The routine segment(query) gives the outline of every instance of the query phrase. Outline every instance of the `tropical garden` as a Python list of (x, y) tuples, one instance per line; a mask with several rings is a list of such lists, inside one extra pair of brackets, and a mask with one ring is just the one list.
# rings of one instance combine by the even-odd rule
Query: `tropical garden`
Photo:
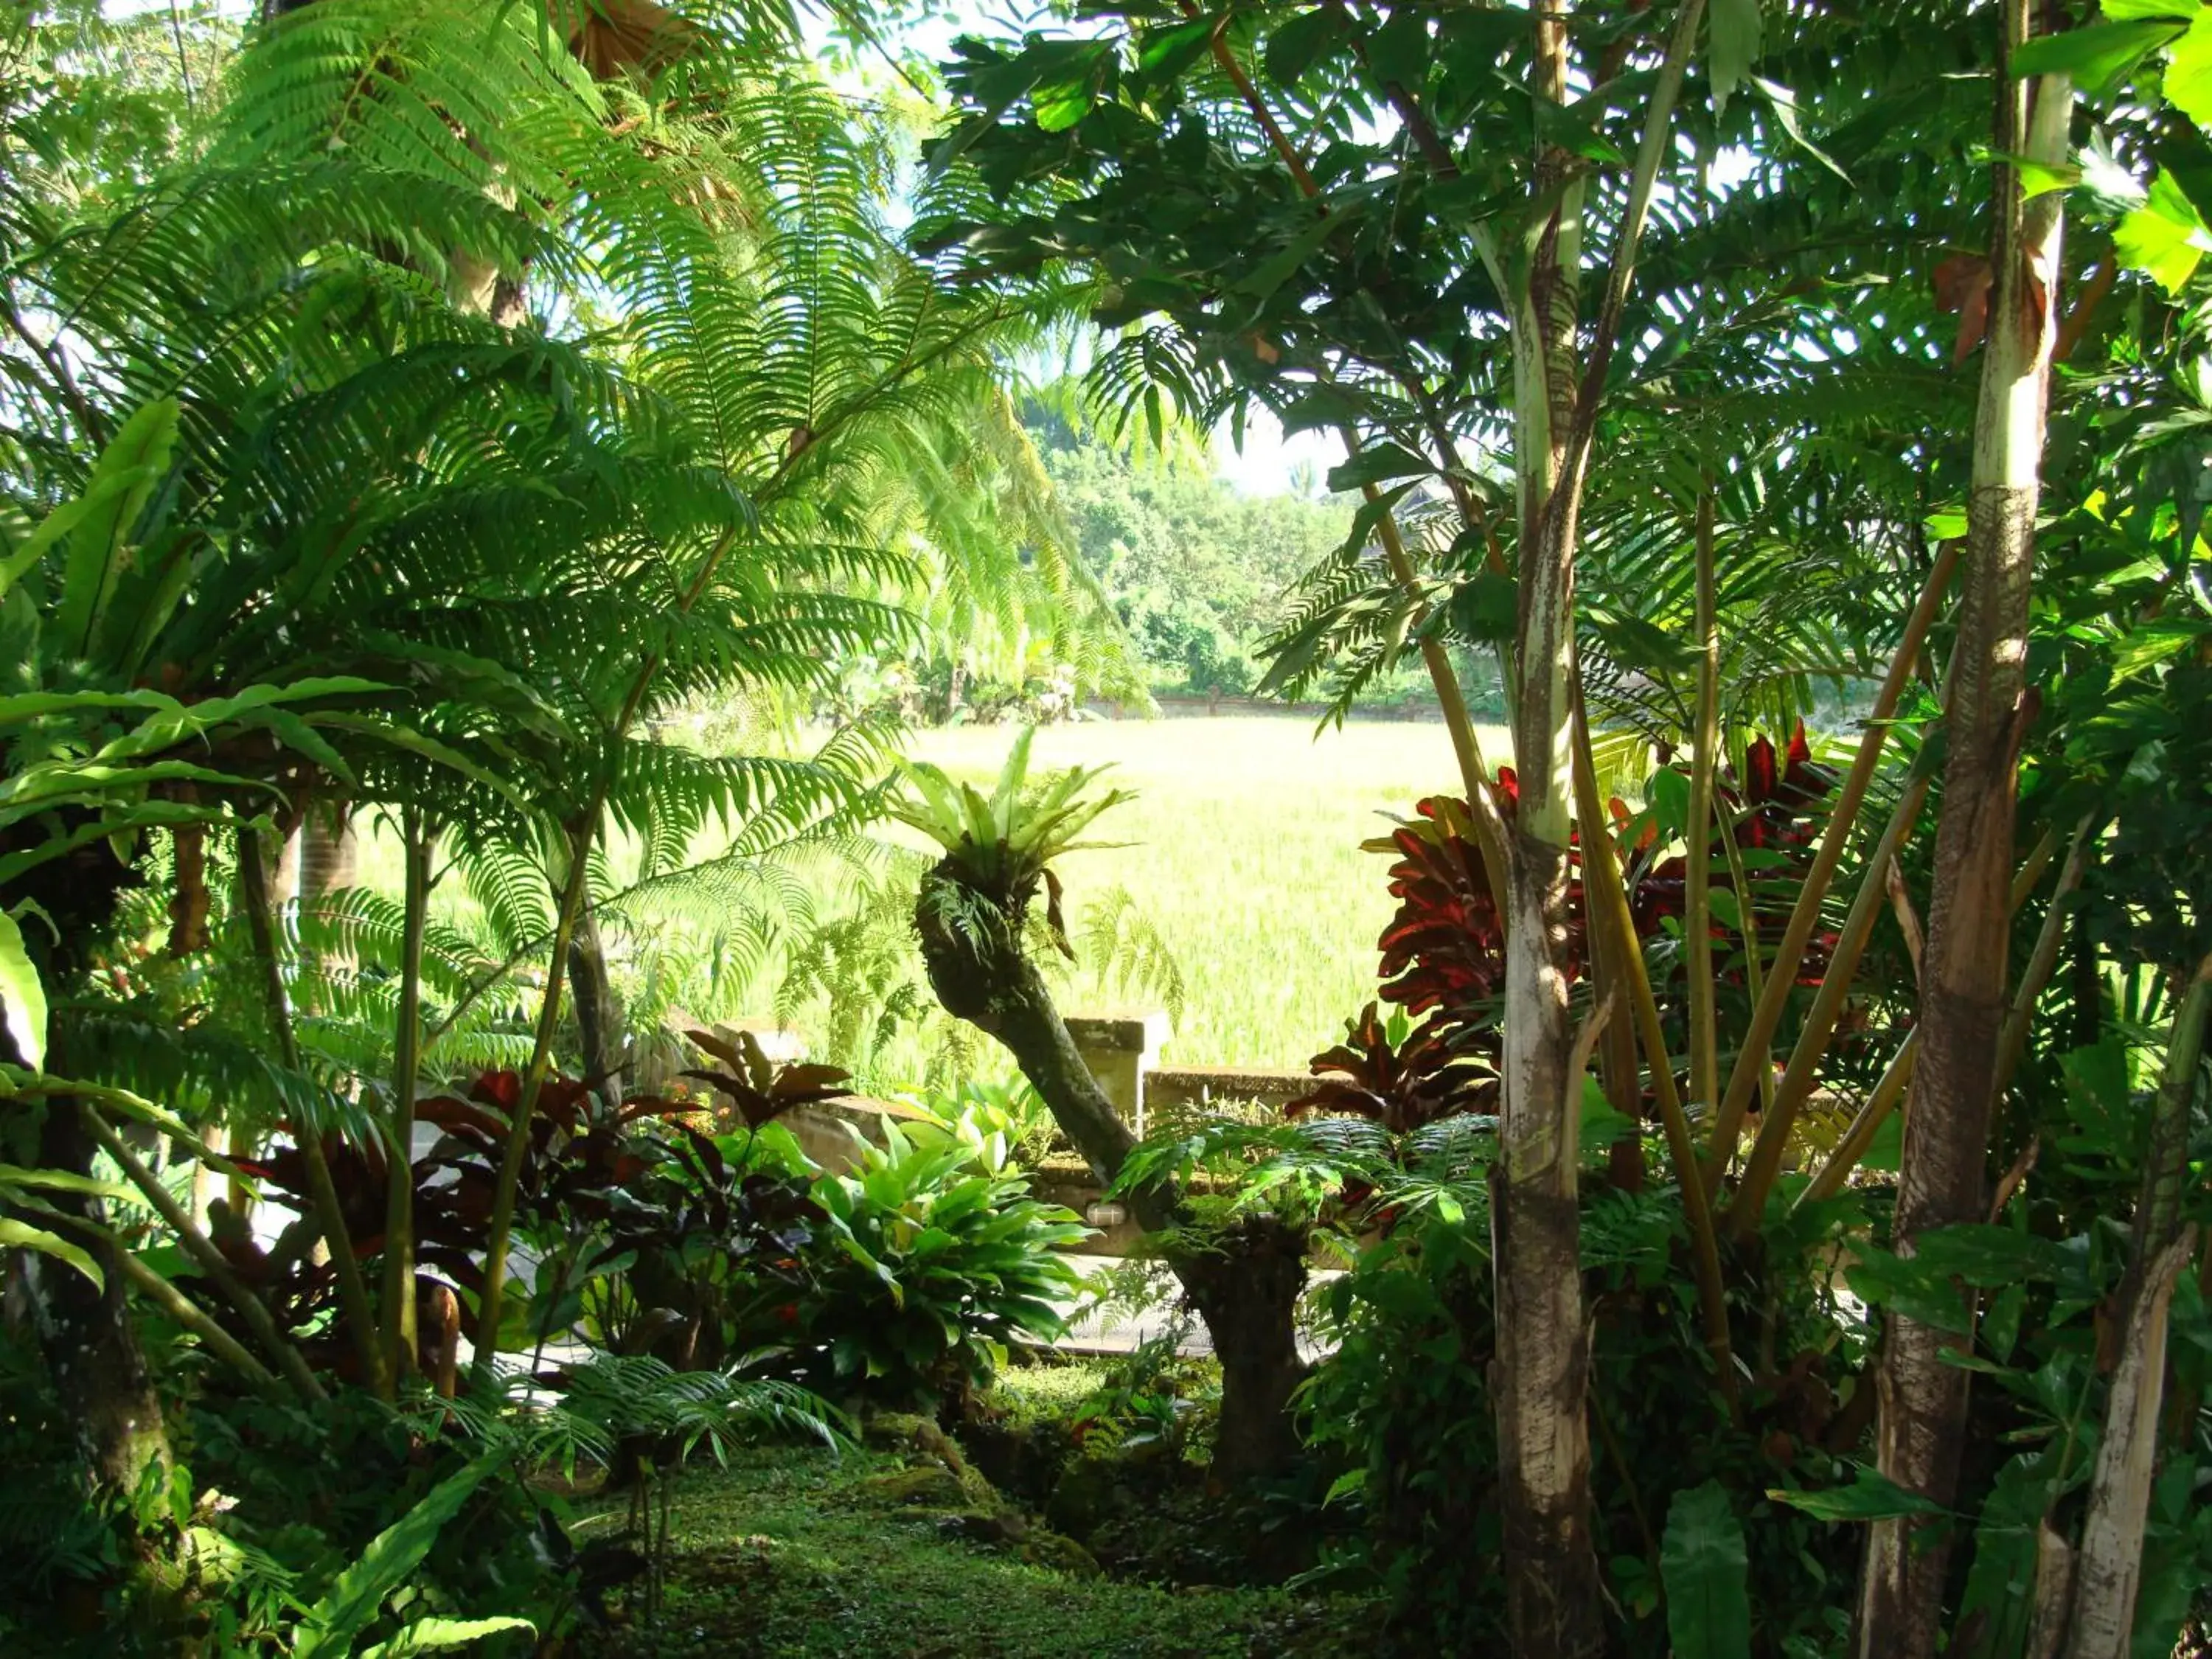
[[(1109, 0), (1008, 17), (894, 4), (273, 0), (259, 9), (20, 0), (0, 35), (0, 1642), (27, 1655), (1218, 1654), (2154, 1656), (2212, 1651), (2212, 15), (2196, 0), (1571, 0), (1561, 5)], [(1315, 878), (1265, 880), (1259, 853), (1327, 815), (1329, 777), (1296, 761), (1206, 816), (1051, 757), (1060, 726), (1178, 692), (1295, 705), (1343, 744), (1376, 702), (1419, 701), (1417, 778)], [(1197, 1028), (1230, 995), (1305, 1074), (1289, 1097), (1133, 1112), (1070, 1018), (1106, 991)], [(1193, 458), (1264, 431), (1327, 444), (1332, 467), (1266, 504), (1221, 493)], [(1137, 826), (1126, 871), (1188, 866), (1279, 929), (1261, 944), (1086, 874)], [(1305, 953), (1354, 986), (1319, 1053), (1278, 1000)]]

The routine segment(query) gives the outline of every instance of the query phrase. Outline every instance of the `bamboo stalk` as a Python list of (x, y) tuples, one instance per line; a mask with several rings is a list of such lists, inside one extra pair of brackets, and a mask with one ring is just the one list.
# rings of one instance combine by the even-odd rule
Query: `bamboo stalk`
[(295, 1391), (310, 1403), (323, 1403), (328, 1396), (295, 1345), (283, 1337), (264, 1301), (238, 1279), (225, 1258), (171, 1194), (157, 1175), (139, 1158), (91, 1104), (80, 1101), (78, 1109), (94, 1138), (177, 1236), (188, 1254), (251, 1327), (257, 1340), (276, 1363)]
[(1929, 790), (1929, 781), (1923, 775), (1909, 782), (1869, 864), (1770, 1109), (1766, 1111), (1725, 1219), (1731, 1233), (1740, 1237), (1757, 1228), (1797, 1114), (1810, 1094), (1835, 1028), (1850, 994), (1858, 962), (1887, 896), (1884, 872), (1912, 828)]
[(2056, 853), (2056, 829), (2046, 826), (2045, 831), (2016, 873), (2008, 890), (2008, 902), (2013, 912), (2016, 913), (2039, 884)]
[[(2130, 1650), (2143, 1563), (2144, 1534), (2157, 1460), (2158, 1425), (2166, 1379), (2168, 1316), (2176, 1282), (2196, 1244), (2192, 1226), (2158, 1247), (2154, 1256), (2132, 1263), (2135, 1284), (2123, 1307), (2119, 1355), (2108, 1394), (2106, 1419), (2094, 1463), (2073, 1580), (2066, 1659), (2125, 1659)], [(2203, 1002), (2199, 998), (2197, 1022), (2201, 1034)]]
[(1887, 728), (1958, 562), (1959, 543), (1942, 543), (1867, 720), (1856, 757), (1841, 787), (1812, 866), (1806, 875), (1740, 1048), (1710, 1139), (1705, 1178), (1709, 1188), (1716, 1188), (1735, 1152), (1756, 1079), (1768, 1067), (1770, 1051), (1827, 892), (1859, 814), (1887, 740)]
[(1717, 634), (1713, 494), (1708, 483), (1698, 496), (1694, 538), (1695, 581), (1695, 625), (1699, 654), (1696, 720), (1692, 739), (1692, 769), (1686, 841), (1687, 848), (1685, 928), (1688, 1002), (1691, 1097), (1711, 1111), (1717, 1110), (1719, 1067), (1711, 908), (1711, 823), (1720, 744), (1719, 690), (1720, 646)]
[(402, 811), (404, 854), (404, 915), (400, 981), (394, 1052), (393, 1101), (386, 1135), (387, 1193), (381, 1334), (390, 1376), (395, 1381), (416, 1367), (419, 1336), (415, 1291), (414, 1194), (411, 1165), (414, 1114), (422, 1055), (422, 969), (430, 884), (431, 841), (419, 809), (410, 805)]
[(1883, 872), (1887, 894), (1917, 980), (1920, 969), (1924, 946), (1924, 932), (1912, 902), (1899, 860), (1893, 856)]
[(199, 1339), (209, 1350), (260, 1391), (275, 1396), (288, 1393), (281, 1381), (193, 1302), (128, 1249), (118, 1246), (115, 1253), (126, 1278), (169, 1318)]
[(1909, 1030), (1869, 1096), (1822, 1167), (1793, 1205), (1793, 1209), (1833, 1196), (1869, 1150), (1877, 1132), (1903, 1097), (1917, 1060), (1921, 1033), (1917, 1026)]
[(1714, 1361), (1717, 1384), (1734, 1417), (1737, 1401), (1736, 1380), (1714, 1219), (1698, 1170), (1695, 1139), (1674, 1079), (1659, 1013), (1635, 933), (1627, 896), (1602, 808), (1582, 699), (1573, 696), (1573, 769), (1578, 816), (1582, 817), (1583, 884), (1590, 929), (1609, 931), (1645, 1056), (1677, 1181), (1681, 1189), (1706, 1343)]
[[(1640, 1124), (1643, 1120), (1643, 1090), (1638, 1073), (1638, 1020), (1626, 1013), (1603, 1027), (1599, 1052), (1601, 1085), (1608, 1103), (1617, 1111)], [(1626, 1007), (1632, 1000), (1623, 945), (1610, 927), (1591, 925), (1587, 928), (1591, 957), (1593, 996), (1601, 1001), (1618, 1000)], [(1647, 1175), (1641, 1133), (1616, 1141), (1608, 1157), (1608, 1179), (1624, 1190), (1640, 1190)], [(1636, 942), (1631, 939), (1626, 947), (1633, 950)]]
[(2171, 1028), (2161, 1085), (2154, 1109), (2152, 1128), (2131, 1243), (2132, 1268), (2139, 1275), (2153, 1255), (2164, 1249), (2180, 1224), (2182, 1196), (2187, 1175), (2190, 1116), (2205, 1044), (2208, 1018), (2212, 1018), (2212, 954), (2206, 955), (2177, 990), (2178, 1000)]
[[(2057, 967), (2069, 908), (2067, 902), (2083, 878), (2093, 821), (2086, 815), (2076, 827), (2036, 941), (1999, 1037), (1994, 1085), (1999, 1110), (2011, 1078), (2026, 1051), (2035, 1007)], [(2017, 893), (2013, 899), (2015, 912), (2025, 895)]]
[[(1917, 1025), (1906, 1036), (1868, 1099), (1816, 1176), (1796, 1202), (1800, 1204), (1827, 1197), (1840, 1188), (1850, 1172), (1863, 1157), (1876, 1132), (1902, 1097), (1917, 1057), (1920, 1033)], [(2029, 896), (2042, 870), (2047, 867), (2055, 841), (2048, 833), (2014, 879), (2009, 900), (2015, 913)], [(2024, 975), (2021, 990), (2031, 1006), (2037, 993), (2029, 989), (2031, 980)], [(1889, 868), (1898, 868), (1893, 857)]]
[[(317, 1125), (307, 1122), (294, 1124), (295, 1139), (302, 1157), (316, 1220), (330, 1252), (343, 1311), (363, 1363), (365, 1377), (380, 1397), (390, 1398), (391, 1389), (373, 1310)], [(264, 1010), (283, 1065), (289, 1073), (299, 1074), (299, 1055), (274, 939), (264, 859), (258, 831), (246, 825), (238, 831), (237, 849), (243, 900), (254, 949), (261, 962)]]
[[(1754, 1008), (1762, 996), (1765, 974), (1760, 959), (1759, 930), (1747, 868), (1742, 860), (1730, 812), (1722, 809), (1715, 814), (1719, 835), (1737, 901), (1744, 951), (1746, 988)], [(1762, 1066), (1759, 1070), (1758, 1088), (1763, 1111), (1771, 1107), (1774, 1082), (1771, 1066)]]

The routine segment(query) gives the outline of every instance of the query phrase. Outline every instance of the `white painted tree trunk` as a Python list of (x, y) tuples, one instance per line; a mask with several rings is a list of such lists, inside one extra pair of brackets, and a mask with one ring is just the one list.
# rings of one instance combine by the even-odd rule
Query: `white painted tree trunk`
[(2129, 1314), (2117, 1368), (2112, 1380), (2105, 1431), (2091, 1484), (2089, 1505), (2075, 1563), (2065, 1659), (2128, 1659), (2141, 1577), (2143, 1540), (2154, 1478), (2165, 1378), (2168, 1314), (2178, 1277), (2193, 1255), (2197, 1233), (2189, 1227), (2165, 1248), (2149, 1267)]

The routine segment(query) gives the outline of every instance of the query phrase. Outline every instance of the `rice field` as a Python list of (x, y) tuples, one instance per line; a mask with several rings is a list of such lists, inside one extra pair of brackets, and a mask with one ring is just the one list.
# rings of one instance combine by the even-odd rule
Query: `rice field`
[[(1087, 912), (1116, 888), (1123, 890), (1170, 953), (1186, 989), (1182, 1016), (1162, 1055), (1168, 1063), (1297, 1066), (1340, 1036), (1344, 1022), (1375, 995), (1376, 939), (1390, 913), (1384, 857), (1359, 849), (1426, 794), (1460, 788), (1449, 738), (1441, 723), (1369, 720), (1319, 732), (1304, 716), (1239, 715), (1079, 723), (1040, 728), (1032, 744), (1031, 776), (1076, 765), (1111, 767), (1101, 786), (1133, 790), (1135, 798), (1099, 820), (1086, 838), (1115, 844), (1070, 854), (1060, 865), (1070, 931), (1080, 939)], [(749, 981), (731, 979), (718, 955), (710, 921), (613, 930), (608, 944), (626, 1001), (643, 974), (679, 976), (671, 1000), (699, 1018), (772, 1020), (781, 965), (772, 957)], [(907, 752), (988, 788), (1016, 732), (1005, 726), (915, 732)], [(1067, 1013), (1118, 1012), (1158, 1000), (1079, 969), (1061, 995)], [(867, 1069), (877, 1088), (920, 1083), (932, 1051), (917, 1033), (878, 1048)], [(399, 849), (386, 825), (364, 822), (359, 879), (396, 897), (399, 884)], [(823, 919), (850, 908), (849, 870), (826, 859), (797, 866)], [(824, 1051), (818, 1007), (799, 1016), (797, 1030), (815, 1054)], [(1012, 1073), (1004, 1054), (985, 1042), (975, 1056), (984, 1076)], [(456, 921), (474, 909), (464, 895), (447, 890), (435, 902), (439, 914)], [(1495, 762), (1508, 753), (1503, 728), (1484, 729), (1484, 752)], [(889, 824), (876, 834), (920, 848), (919, 836)]]
[[(1184, 1018), (1164, 1052), (1168, 1060), (1188, 1064), (1297, 1065), (1339, 1036), (1343, 1021), (1373, 997), (1376, 937), (1390, 912), (1383, 858), (1359, 848), (1425, 794), (1459, 789), (1446, 729), (1436, 723), (1362, 721), (1318, 733), (1304, 717), (1240, 715), (1079, 724), (1041, 728), (1033, 744), (1032, 769), (1111, 764), (1109, 782), (1136, 791), (1136, 799), (1098, 822), (1095, 837), (1122, 845), (1073, 854), (1060, 870), (1076, 928), (1085, 905), (1111, 887), (1125, 888), (1170, 947), (1188, 988)], [(910, 755), (987, 784), (1013, 736), (1006, 727), (957, 727), (916, 734)], [(1079, 985), (1070, 1006), (1122, 1006), (1110, 987)], [(1482, 733), (1486, 757), (1506, 757), (1505, 732), (1495, 727)]]

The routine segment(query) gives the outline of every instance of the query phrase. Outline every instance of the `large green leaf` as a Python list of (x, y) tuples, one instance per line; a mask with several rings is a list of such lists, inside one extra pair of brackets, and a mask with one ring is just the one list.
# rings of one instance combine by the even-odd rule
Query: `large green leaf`
[(1750, 1616), (1746, 1541), (1725, 1492), (1716, 1480), (1677, 1493), (1671, 1506), (1661, 1549), (1661, 1576), (1665, 1592), (1668, 1632), (1674, 1652), (1703, 1659), (1747, 1659), (1750, 1650)]
[(363, 1650), (358, 1659), (396, 1659), (422, 1651), (465, 1646), (489, 1636), (511, 1631), (535, 1632), (536, 1626), (526, 1620), (513, 1617), (495, 1617), (470, 1620), (430, 1617), (416, 1621), (390, 1640)]
[(1437, 469), (1431, 462), (1395, 443), (1385, 442), (1369, 446), (1354, 457), (1334, 467), (1328, 476), (1328, 488), (1334, 492), (1343, 492), (1369, 484), (1378, 484), (1404, 477), (1433, 473)]
[(9, 1188), (68, 1192), (121, 1202), (143, 1203), (143, 1200), (134, 1188), (68, 1170), (18, 1167), (11, 1164), (0, 1164), (0, 1194), (5, 1194)]
[(2165, 98), (2200, 126), (2212, 125), (2212, 15), (2200, 9), (2180, 40), (2174, 46), (2162, 82)]
[(1870, 1248), (1862, 1251), (1845, 1273), (1853, 1293), (1904, 1316), (1957, 1334), (1970, 1334), (1973, 1326), (1967, 1301), (1948, 1272), (1936, 1264), (1915, 1257), (1901, 1257), (1887, 1251)]
[(2148, 273), (2168, 294), (2178, 293), (2192, 277), (2205, 252), (2212, 251), (2212, 236), (2198, 210), (2170, 173), (2162, 171), (2154, 179), (2144, 203), (2127, 214), (2114, 233), (2115, 251), (2124, 264)]
[(441, 1528), (456, 1515), (478, 1486), (507, 1462), (509, 1454), (501, 1451), (479, 1459), (438, 1485), (398, 1521), (373, 1539), (358, 1560), (340, 1572), (328, 1590), (307, 1612), (295, 1643), (294, 1659), (346, 1659), (356, 1638), (376, 1617), (386, 1598), (400, 1587), (424, 1559)]
[(2117, 21), (2145, 19), (2166, 19), (2185, 23), (2192, 22), (2203, 10), (2203, 0), (2104, 0), (2100, 9), (2104, 21)]
[(1946, 1512), (1940, 1504), (1902, 1487), (1870, 1467), (1858, 1466), (1851, 1486), (1819, 1490), (1769, 1489), (1768, 1498), (1826, 1522), (1871, 1522), (1916, 1516), (1938, 1516)]
[(82, 493), (88, 508), (76, 518), (70, 537), (57, 619), (61, 638), (71, 651), (86, 650), (130, 552), (129, 538), (166, 468), (177, 434), (179, 405), (174, 398), (163, 398), (147, 404), (131, 417), (104, 449)]
[(104, 1279), (100, 1270), (91, 1256), (80, 1247), (48, 1231), (9, 1218), (0, 1217), (0, 1247), (28, 1249), (66, 1261), (104, 1289)]
[(2076, 1455), (2077, 1473), (2061, 1474), (2064, 1462), (2048, 1447), (2013, 1457), (1998, 1473), (1972, 1530), (1972, 1558), (1959, 1613), (1960, 1626), (1978, 1625), (1984, 1633), (1970, 1652), (1984, 1656), (2023, 1653), (2033, 1622), (2039, 1533), (2051, 1510), (2067, 1490), (2081, 1485), (2093, 1460)]
[(2157, 18), (2101, 23), (2034, 38), (2013, 50), (2011, 72), (2017, 77), (2058, 73), (2069, 74), (2082, 90), (2094, 94), (2103, 90), (2132, 70), (2144, 57), (2175, 39), (2180, 31), (2175, 23)]
[(0, 1016), (20, 1057), (33, 1069), (43, 1069), (48, 1017), (47, 1005), (41, 980), (27, 953), (21, 927), (13, 915), (0, 912)]
[(1708, 71), (1717, 116), (1724, 112), (1728, 101), (1760, 53), (1763, 28), (1760, 0), (1711, 0), (1708, 13), (1709, 49)]

